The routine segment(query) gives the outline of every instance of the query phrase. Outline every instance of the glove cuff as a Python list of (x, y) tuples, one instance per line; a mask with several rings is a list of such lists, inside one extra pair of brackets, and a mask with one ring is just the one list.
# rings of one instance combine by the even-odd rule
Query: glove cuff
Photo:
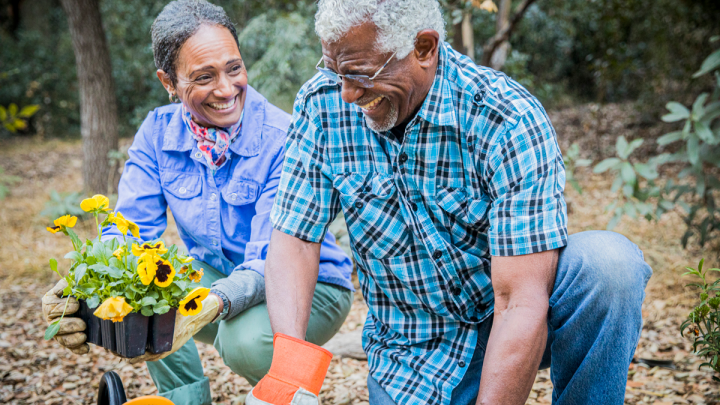
[(303, 388), (318, 396), (332, 358), (332, 353), (325, 349), (305, 341), (282, 334), (276, 333), (273, 340), (274, 350), (272, 362), (268, 376), (288, 384)]

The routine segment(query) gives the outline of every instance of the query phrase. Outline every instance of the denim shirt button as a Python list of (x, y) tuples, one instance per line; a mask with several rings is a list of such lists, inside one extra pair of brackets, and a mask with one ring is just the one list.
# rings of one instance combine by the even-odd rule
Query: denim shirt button
[(199, 158), (203, 157), (202, 156), (201, 152), (196, 152), (195, 155), (195, 157), (199, 159)]
[(185, 194), (187, 191), (188, 190), (184, 187), (180, 187), (178, 191), (181, 194)]
[(466, 364), (463, 360), (460, 360), (458, 364), (460, 366), (458, 367), (464, 368)]
[(231, 195), (230, 193), (230, 198), (233, 202), (234, 201), (236, 200), (238, 195), (236, 193), (232, 193)]
[(432, 256), (435, 259), (439, 259), (443, 256), (442, 251), (438, 250), (435, 250)]
[(212, 193), (210, 197), (211, 201), (215, 201), (217, 199), (217, 195), (214, 193)]

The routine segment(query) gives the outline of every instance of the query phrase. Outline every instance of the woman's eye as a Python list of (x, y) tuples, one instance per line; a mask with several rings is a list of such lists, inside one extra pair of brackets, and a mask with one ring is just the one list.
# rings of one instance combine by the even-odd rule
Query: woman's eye
[(203, 75), (198, 77), (194, 80), (197, 82), (203, 82), (207, 81), (211, 79), (211, 77), (207, 75)]

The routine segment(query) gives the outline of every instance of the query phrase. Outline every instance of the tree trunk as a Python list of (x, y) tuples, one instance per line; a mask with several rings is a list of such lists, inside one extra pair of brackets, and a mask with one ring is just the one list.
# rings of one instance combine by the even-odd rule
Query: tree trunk
[(474, 61), (475, 60), (474, 39), (473, 27), (471, 22), (472, 14), (470, 11), (464, 13), (462, 22), (461, 23), (462, 39), (463, 43), (464, 53)]
[(490, 66), (492, 56), (496, 50), (503, 42), (508, 41), (512, 32), (524, 15), (527, 10), (536, 0), (523, 0), (517, 8), (515, 13), (504, 28), (500, 30), (484, 44), (481, 65)]
[(98, 0), (60, 0), (68, 18), (75, 56), (81, 103), (81, 129), (84, 157), (83, 176), (85, 192), (106, 194), (108, 190), (109, 168), (108, 152), (118, 147), (117, 122), (117, 109), (110, 57), (102, 24)]
[[(499, 44), (490, 59), (490, 67), (496, 70), (501, 70), (506, 61), (509, 48), (509, 43), (507, 39)], [(509, 24), (509, 20), (511, 4), (511, 0), (500, 0), (498, 7), (498, 12), (496, 18), (496, 32), (499, 32), (506, 28)]]

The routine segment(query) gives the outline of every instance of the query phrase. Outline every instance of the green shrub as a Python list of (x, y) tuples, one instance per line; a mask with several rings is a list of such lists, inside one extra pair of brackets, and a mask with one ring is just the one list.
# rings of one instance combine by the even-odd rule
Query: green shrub
[(52, 220), (67, 215), (78, 216), (82, 216), (86, 213), (78, 207), (83, 197), (82, 193), (78, 192), (60, 194), (53, 189), (50, 193), (50, 201), (45, 203), (45, 209), (39, 214)]
[[(704, 259), (699, 262), (698, 269), (687, 267), (688, 272), (683, 275), (692, 275), (699, 279), (699, 282), (687, 285), (698, 288), (700, 301), (689, 314), (686, 320), (681, 326), (681, 335), (684, 336), (686, 332), (694, 336), (693, 347), (695, 354), (707, 360), (699, 366), (708, 366), (717, 373), (720, 373), (720, 297), (718, 293), (720, 289), (720, 278), (711, 284), (707, 281), (708, 272), (720, 272), (720, 269), (714, 268), (707, 270), (703, 270)], [(720, 378), (713, 376), (714, 380), (720, 382)]]

